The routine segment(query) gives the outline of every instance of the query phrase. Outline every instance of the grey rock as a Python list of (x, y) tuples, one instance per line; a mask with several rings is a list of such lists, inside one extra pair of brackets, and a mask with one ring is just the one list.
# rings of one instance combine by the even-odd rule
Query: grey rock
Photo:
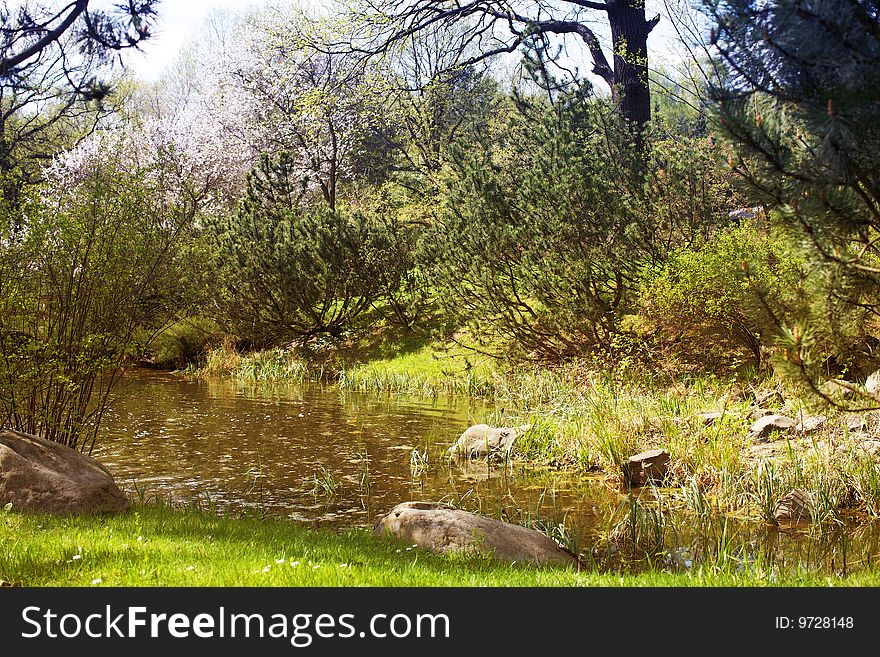
[(843, 380), (835, 379), (831, 379), (820, 385), (818, 389), (823, 395), (830, 397), (848, 398), (852, 396), (854, 392), (859, 386), (853, 383)]
[(626, 466), (625, 478), (630, 487), (641, 487), (652, 481), (659, 483), (666, 478), (670, 456), (665, 450), (656, 449), (643, 452), (630, 457)]
[(579, 562), (575, 556), (562, 548), (544, 534), (532, 529), (477, 515), (440, 504), (427, 502), (405, 502), (397, 506), (376, 523), (374, 532), (379, 535), (391, 535), (426, 550), (443, 554), (458, 552), (490, 555), (501, 561), (526, 563), (537, 566), (554, 564), (574, 566)]
[(463, 432), (457, 441), (449, 450), (451, 456), (459, 456), (467, 458), (483, 458), (489, 456), (508, 455), (512, 449), (517, 438), (530, 428), (530, 425), (522, 425), (518, 427), (493, 427), (486, 424), (478, 424), (470, 427)]
[(699, 417), (704, 425), (705, 426), (711, 426), (725, 419), (741, 419), (741, 415), (738, 413), (730, 411), (716, 411), (712, 412), (708, 412), (700, 414)]
[(757, 407), (761, 407), (772, 406), (778, 404), (782, 404), (786, 401), (781, 391), (776, 389), (766, 390), (759, 390), (753, 389), (754, 402)]
[(798, 433), (807, 434), (812, 433), (824, 427), (827, 423), (827, 418), (824, 416), (805, 416), (800, 419), (795, 428)]
[(749, 437), (755, 440), (766, 441), (774, 431), (785, 431), (794, 429), (798, 424), (796, 420), (780, 414), (772, 414), (763, 417), (754, 422), (749, 430)]
[(771, 414), (769, 410), (761, 408), (754, 408), (750, 410), (748, 415), (748, 419), (754, 421)]
[(846, 424), (847, 429), (851, 432), (860, 432), (867, 428), (868, 424), (867, 418), (862, 415), (854, 415), (847, 418)]
[(55, 514), (83, 514), (127, 511), (130, 503), (117, 486), (108, 470), (96, 460), (69, 447), (28, 434), (4, 429), (0, 434), (0, 505), (12, 504), (13, 509), (48, 512)]

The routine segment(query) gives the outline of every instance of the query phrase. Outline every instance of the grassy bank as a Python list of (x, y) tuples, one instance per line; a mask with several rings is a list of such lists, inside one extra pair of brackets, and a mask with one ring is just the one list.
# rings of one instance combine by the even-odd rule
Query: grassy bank
[(220, 517), (201, 511), (157, 505), (139, 506), (130, 514), (107, 518), (64, 518), (0, 511), (0, 579), (22, 586), (500, 586), (750, 586), (780, 585), (803, 586), (878, 585), (880, 577), (866, 571), (846, 578), (828, 578), (808, 573), (795, 573), (779, 577), (740, 568), (696, 570), (687, 574), (658, 571), (640, 575), (570, 571), (556, 568), (539, 569), (497, 563), (485, 558), (446, 557), (432, 554), (360, 530), (341, 533), (310, 530), (281, 520)]

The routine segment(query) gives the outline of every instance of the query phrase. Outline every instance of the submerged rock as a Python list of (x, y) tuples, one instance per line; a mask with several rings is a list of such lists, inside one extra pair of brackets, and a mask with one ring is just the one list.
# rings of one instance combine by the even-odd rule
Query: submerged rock
[(625, 478), (630, 487), (640, 487), (645, 485), (650, 481), (662, 482), (666, 478), (670, 456), (665, 450), (656, 449), (646, 451), (630, 457), (626, 466)]
[(467, 458), (480, 458), (498, 455), (508, 455), (512, 449), (517, 438), (530, 428), (530, 425), (522, 425), (518, 427), (493, 427), (486, 424), (478, 424), (470, 427), (463, 432), (457, 441), (449, 450), (451, 456), (461, 456)]
[(380, 535), (391, 535), (429, 551), (444, 554), (454, 552), (490, 555), (499, 560), (510, 562), (522, 562), (537, 566), (553, 564), (575, 566), (579, 562), (575, 556), (562, 548), (547, 536), (536, 530), (477, 515), (440, 504), (427, 502), (404, 502), (396, 507), (376, 524), (374, 532)]
[(57, 514), (84, 514), (104, 512), (119, 512), (128, 510), (129, 502), (117, 486), (108, 470), (96, 460), (69, 447), (28, 434), (4, 429), (0, 434), (0, 505), (12, 504), (13, 509), (41, 511)]

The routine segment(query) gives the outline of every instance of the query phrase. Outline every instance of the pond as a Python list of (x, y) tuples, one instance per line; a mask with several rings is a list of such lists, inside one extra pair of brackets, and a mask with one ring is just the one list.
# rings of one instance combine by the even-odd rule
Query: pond
[[(487, 403), (447, 399), (432, 401), (349, 393), (321, 384), (249, 386), (226, 380), (189, 379), (169, 373), (133, 369), (123, 379), (93, 455), (110, 468), (121, 487), (134, 496), (171, 498), (224, 512), (250, 512), (288, 518), (296, 522), (332, 528), (368, 527), (399, 502), (411, 500), (443, 501), (468, 510), (541, 529), (603, 568), (628, 569), (662, 568), (686, 569), (701, 561), (768, 572), (782, 568), (836, 575), (873, 565), (880, 557), (880, 527), (875, 523), (863, 523), (834, 531), (796, 529), (787, 533), (761, 523), (722, 518), (699, 522), (690, 514), (667, 507), (662, 514), (648, 501), (633, 511), (634, 499), (605, 483), (603, 476), (534, 466), (518, 461), (501, 464), (449, 461), (448, 449), (468, 425), (485, 421), (493, 409)], [(635, 546), (634, 535), (640, 545), (661, 542), (663, 548), (648, 560)]]

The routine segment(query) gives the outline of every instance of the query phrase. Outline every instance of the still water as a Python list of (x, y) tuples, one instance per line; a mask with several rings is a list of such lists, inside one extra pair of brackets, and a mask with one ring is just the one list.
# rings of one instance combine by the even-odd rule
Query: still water
[[(601, 476), (528, 466), (520, 462), (489, 466), (484, 462), (464, 463), (447, 459), (447, 450), (468, 425), (485, 421), (494, 408), (486, 404), (464, 400), (429, 401), (345, 393), (323, 385), (248, 386), (229, 381), (189, 379), (166, 373), (132, 370), (121, 383), (94, 455), (110, 468), (121, 487), (132, 495), (194, 503), (224, 512), (254, 512), (332, 528), (367, 527), (399, 502), (410, 500), (445, 501), (456, 506), (520, 524), (537, 526), (606, 568), (644, 568), (648, 563), (612, 537), (621, 535), (631, 504), (625, 493), (606, 485)], [(795, 569), (834, 575), (876, 565), (880, 557), (880, 528), (873, 522), (834, 532), (799, 531), (782, 532), (762, 524), (730, 520), (724, 528), (701, 529), (684, 513), (671, 512), (658, 523), (649, 511), (638, 531), (662, 534), (663, 552), (652, 557), (652, 566), (684, 570), (705, 559), (717, 563), (720, 555), (744, 568)]]

